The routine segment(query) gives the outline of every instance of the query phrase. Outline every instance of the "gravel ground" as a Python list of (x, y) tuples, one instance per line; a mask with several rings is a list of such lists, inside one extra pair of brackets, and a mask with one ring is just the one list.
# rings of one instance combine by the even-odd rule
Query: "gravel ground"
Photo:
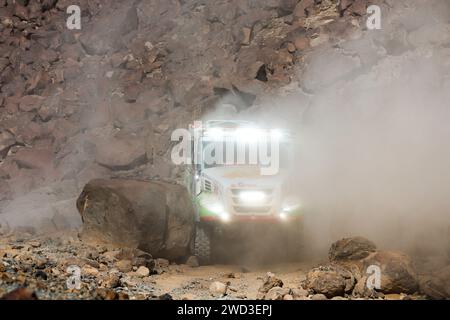
[[(42, 236), (35, 236), (25, 233), (4, 236), (0, 238), (0, 297), (18, 288), (27, 288), (28, 290), (19, 291), (20, 297), (43, 299), (74, 299), (78, 300), (99, 299), (130, 299), (134, 300), (163, 299), (207, 300), (212, 299), (261, 299), (265, 297), (261, 292), (263, 287), (275, 289), (266, 294), (265, 299), (284, 299), (311, 300), (324, 299), (322, 295), (314, 295), (300, 288), (309, 270), (324, 261), (318, 261), (256, 265), (227, 265), (197, 266), (195, 259), (189, 259), (188, 264), (175, 264), (163, 259), (154, 259), (149, 255), (139, 250), (122, 248), (111, 245), (81, 241), (76, 231)], [(393, 294), (383, 296), (379, 299), (420, 299), (425, 297), (414, 295)], [(76, 274), (70, 274), (70, 266), (80, 271), (79, 283)], [(355, 297), (345, 296), (334, 299), (355, 299)], [(68, 283), (70, 279), (76, 280)]]

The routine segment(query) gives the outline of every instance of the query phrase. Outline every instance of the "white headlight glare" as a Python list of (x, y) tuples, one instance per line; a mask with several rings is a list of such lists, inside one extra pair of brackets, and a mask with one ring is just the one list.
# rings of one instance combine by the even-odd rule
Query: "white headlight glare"
[(280, 130), (272, 130), (271, 133), (272, 138), (277, 139), (275, 140), (279, 140), (283, 138), (283, 132)]
[(231, 218), (230, 214), (224, 211), (225, 212), (220, 213), (219, 215), (222, 221), (225, 222), (229, 222)]
[(231, 219), (231, 217), (229, 213), (227, 212), (226, 211), (222, 204), (218, 202), (213, 202), (215, 203), (209, 204), (206, 206), (208, 210), (214, 213), (224, 222), (229, 222)]
[(282, 220), (286, 220), (288, 217), (286, 213), (283, 212), (279, 214), (279, 218)]
[(249, 203), (258, 203), (263, 201), (266, 199), (266, 195), (264, 192), (258, 191), (241, 191), (239, 194), (239, 196), (240, 200)]
[(256, 142), (262, 138), (262, 134), (261, 130), (252, 128), (243, 128), (245, 129), (240, 129), (236, 130), (234, 135), (237, 141), (246, 142), (251, 142), (255, 143)]
[(213, 128), (206, 131), (205, 135), (210, 137), (214, 140), (222, 140), (224, 136), (225, 133), (223, 129), (219, 128)]
[(208, 207), (209, 210), (215, 213), (220, 214), (224, 212), (224, 207), (219, 203), (214, 203), (209, 206)]

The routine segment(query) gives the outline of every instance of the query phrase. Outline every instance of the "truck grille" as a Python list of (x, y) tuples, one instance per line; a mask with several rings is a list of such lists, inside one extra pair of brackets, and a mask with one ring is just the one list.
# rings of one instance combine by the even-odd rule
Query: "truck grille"
[(235, 206), (233, 207), (235, 211), (236, 212), (242, 214), (260, 214), (264, 213), (267, 214), (271, 209), (271, 207), (270, 206), (258, 207), (253, 207), (255, 206), (249, 207)]
[[(271, 213), (273, 207), (274, 197), (272, 189), (254, 188), (231, 188), (232, 207), (236, 215), (267, 215)], [(266, 195), (266, 199), (263, 202), (256, 205), (251, 205), (247, 204), (239, 198), (239, 193), (243, 191), (255, 191), (262, 192)]]
[(204, 190), (208, 192), (212, 192), (212, 184), (210, 180), (206, 179), (204, 179)]

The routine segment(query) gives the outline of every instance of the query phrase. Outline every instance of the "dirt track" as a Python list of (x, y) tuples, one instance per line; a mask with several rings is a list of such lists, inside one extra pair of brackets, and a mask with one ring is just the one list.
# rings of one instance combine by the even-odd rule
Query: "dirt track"
[(205, 266), (197, 268), (193, 268), (182, 265), (173, 267), (173, 272), (155, 276), (155, 281), (158, 292), (162, 294), (169, 293), (176, 299), (210, 299), (214, 298), (209, 291), (209, 287), (213, 281), (219, 281), (225, 283), (229, 283), (228, 298), (237, 299), (256, 299), (258, 290), (262, 283), (262, 279), (269, 270), (281, 278), (286, 287), (299, 287), (300, 281), (304, 279), (306, 272), (310, 269), (312, 265), (308, 263), (291, 263), (289, 264), (279, 264), (253, 267), (249, 266), (244, 267), (236, 265), (223, 265)]

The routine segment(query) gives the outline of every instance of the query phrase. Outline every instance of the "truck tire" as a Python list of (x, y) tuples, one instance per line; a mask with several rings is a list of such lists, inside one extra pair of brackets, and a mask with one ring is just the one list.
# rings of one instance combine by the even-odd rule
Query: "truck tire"
[(197, 226), (194, 244), (194, 255), (198, 258), (200, 265), (206, 265), (210, 263), (211, 255), (211, 236), (209, 230), (206, 228), (201, 226)]

